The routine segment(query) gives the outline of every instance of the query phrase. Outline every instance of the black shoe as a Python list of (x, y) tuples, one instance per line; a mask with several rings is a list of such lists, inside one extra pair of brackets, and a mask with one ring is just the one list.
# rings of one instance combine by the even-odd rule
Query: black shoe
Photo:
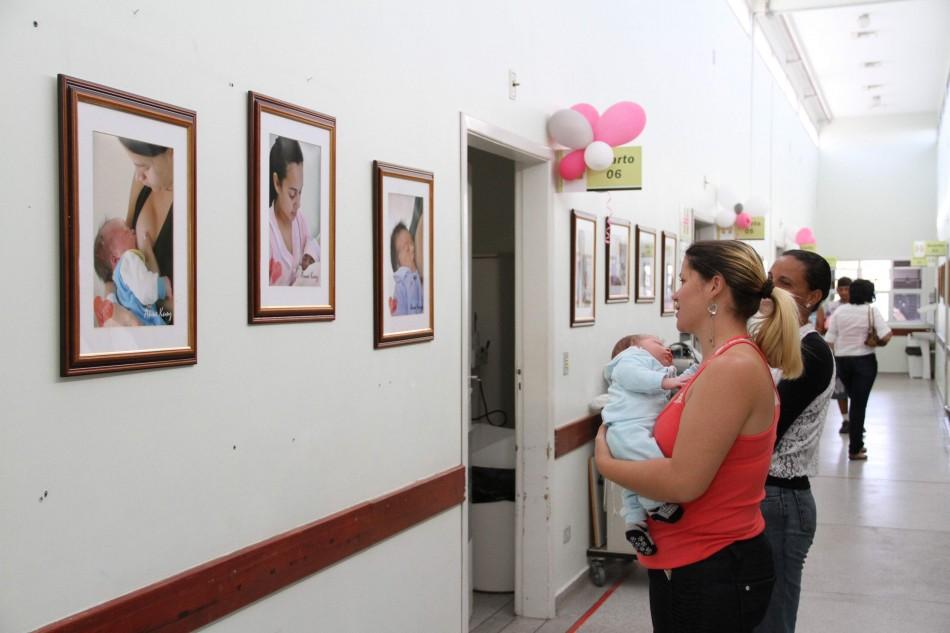
[(627, 539), (638, 553), (648, 556), (656, 554), (657, 548), (655, 543), (649, 534), (646, 525), (642, 523), (638, 523), (626, 531), (625, 535)]
[(846, 421), (843, 421), (840, 428), (839, 429), (839, 434), (847, 434), (849, 433), (850, 425), (849, 421), (845, 420)]
[(667, 523), (676, 523), (682, 516), (684, 511), (680, 505), (672, 503), (665, 503), (649, 513), (650, 518), (659, 521)]

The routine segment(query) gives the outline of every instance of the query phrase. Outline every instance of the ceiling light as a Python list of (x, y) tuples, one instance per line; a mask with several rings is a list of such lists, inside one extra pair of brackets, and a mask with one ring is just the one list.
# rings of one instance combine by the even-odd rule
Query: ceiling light
[(857, 21), (860, 28), (865, 30), (869, 26), (870, 22), (870, 17), (868, 13), (864, 13), (859, 16)]

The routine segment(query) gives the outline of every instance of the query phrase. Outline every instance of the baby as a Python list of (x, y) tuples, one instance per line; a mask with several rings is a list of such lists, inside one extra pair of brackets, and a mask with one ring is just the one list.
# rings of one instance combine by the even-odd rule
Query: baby
[(170, 301), (172, 297), (171, 280), (166, 276), (159, 276), (154, 253), (148, 248), (141, 250), (137, 249), (136, 232), (120, 219), (112, 219), (104, 223), (97, 234), (94, 245), (94, 266), (97, 274), (105, 282), (115, 282), (115, 297), (114, 301), (134, 314), (143, 325), (165, 325), (172, 316), (169, 311), (156, 307), (156, 302), (166, 300)]
[(390, 251), (392, 268), (394, 272), (394, 296), (389, 299), (391, 315), (396, 316), (414, 314), (421, 314), (423, 310), (423, 291), (415, 257), (415, 242), (412, 234), (403, 222), (399, 222), (395, 227), (391, 235), (391, 247)]
[[(613, 456), (620, 459), (643, 460), (664, 457), (653, 436), (654, 424), (657, 416), (666, 405), (670, 390), (678, 389), (687, 383), (694, 370), (689, 369), (677, 378), (672, 362), (672, 355), (659, 338), (651, 335), (632, 335), (620, 339), (613, 349), (611, 362), (605, 367), (604, 375), (609, 384), (608, 401), (601, 413), (603, 421), (607, 428), (607, 442)], [(623, 512), (626, 524), (626, 537), (636, 551), (644, 555), (654, 555), (658, 549), (649, 533), (646, 521), (648, 514), (653, 519), (672, 523), (678, 521), (684, 510), (678, 505), (648, 499), (628, 490), (623, 490)]]

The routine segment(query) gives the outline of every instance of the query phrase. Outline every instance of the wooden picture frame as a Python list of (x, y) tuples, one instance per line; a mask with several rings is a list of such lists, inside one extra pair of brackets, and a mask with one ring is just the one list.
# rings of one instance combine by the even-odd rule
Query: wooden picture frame
[(434, 334), (434, 173), (374, 160), (373, 176), (374, 349), (433, 340)]
[(609, 230), (605, 244), (605, 303), (611, 303), (629, 302), (630, 298), (630, 264), (631, 226), (629, 221), (610, 217), (608, 221)]
[(570, 325), (573, 327), (594, 325), (595, 320), (596, 300), (596, 244), (597, 222), (596, 216), (576, 210), (572, 210), (571, 225), (571, 288), (570, 292), (571, 308)]
[(637, 270), (635, 297), (636, 303), (652, 303), (656, 300), (655, 291), (656, 233), (655, 229), (644, 227), (638, 224), (636, 228), (635, 242), (636, 246), (635, 250), (636, 272)]
[(62, 74), (58, 78), (61, 232), (61, 376), (72, 376), (195, 364), (197, 360), (196, 231), (196, 112)]
[(335, 316), (335, 160), (336, 123), (334, 117), (252, 92), (248, 94), (248, 324), (259, 324), (333, 320)]
[(661, 272), (662, 276), (660, 308), (661, 316), (671, 316), (675, 314), (675, 307), (672, 295), (676, 292), (677, 270), (677, 238), (675, 234), (661, 231)]

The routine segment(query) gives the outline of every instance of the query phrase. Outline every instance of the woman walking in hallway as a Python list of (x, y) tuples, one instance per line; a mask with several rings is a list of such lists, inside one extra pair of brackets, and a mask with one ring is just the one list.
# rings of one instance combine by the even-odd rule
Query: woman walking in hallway
[[(649, 571), (651, 617), (655, 633), (681, 633), (698, 630), (723, 633), (750, 632), (761, 620), (767, 608), (774, 579), (774, 566), (760, 509), (779, 416), (778, 399), (768, 365), (780, 368), (790, 379), (801, 375), (802, 363), (798, 335), (798, 309), (792, 297), (767, 278), (760, 257), (752, 247), (738, 240), (697, 242), (687, 249), (680, 276), (681, 286), (673, 296), (678, 330), (694, 334), (701, 342), (705, 360), (693, 379), (675, 396), (657, 418), (654, 435), (664, 457), (640, 462), (615, 459), (610, 453), (602, 426), (595, 444), (596, 465), (604, 477), (644, 495), (682, 504), (683, 515), (675, 524), (648, 519), (649, 528), (658, 547), (657, 554), (638, 558)], [(761, 309), (760, 318), (749, 320)]]
[(833, 347), (838, 372), (850, 399), (849, 460), (867, 460), (867, 453), (864, 443), (864, 432), (866, 409), (871, 390), (877, 375), (877, 362), (874, 348), (867, 344), (873, 332), (877, 337), (879, 346), (884, 345), (890, 340), (892, 333), (880, 311), (870, 304), (875, 300), (874, 284), (867, 280), (855, 279), (850, 288), (850, 304), (839, 306), (830, 322), (826, 340)]
[(800, 378), (780, 380), (778, 387), (781, 403), (776, 441), (761, 507), (774, 559), (776, 580), (768, 610), (756, 633), (795, 633), (804, 563), (815, 536), (817, 521), (816, 506), (808, 478), (817, 474), (817, 450), (835, 381), (835, 365), (831, 349), (808, 319), (827, 297), (831, 282), (831, 270), (826, 260), (815, 253), (801, 250), (789, 250), (776, 260), (769, 274), (776, 287), (787, 290), (797, 302), (801, 350), (804, 370)]

